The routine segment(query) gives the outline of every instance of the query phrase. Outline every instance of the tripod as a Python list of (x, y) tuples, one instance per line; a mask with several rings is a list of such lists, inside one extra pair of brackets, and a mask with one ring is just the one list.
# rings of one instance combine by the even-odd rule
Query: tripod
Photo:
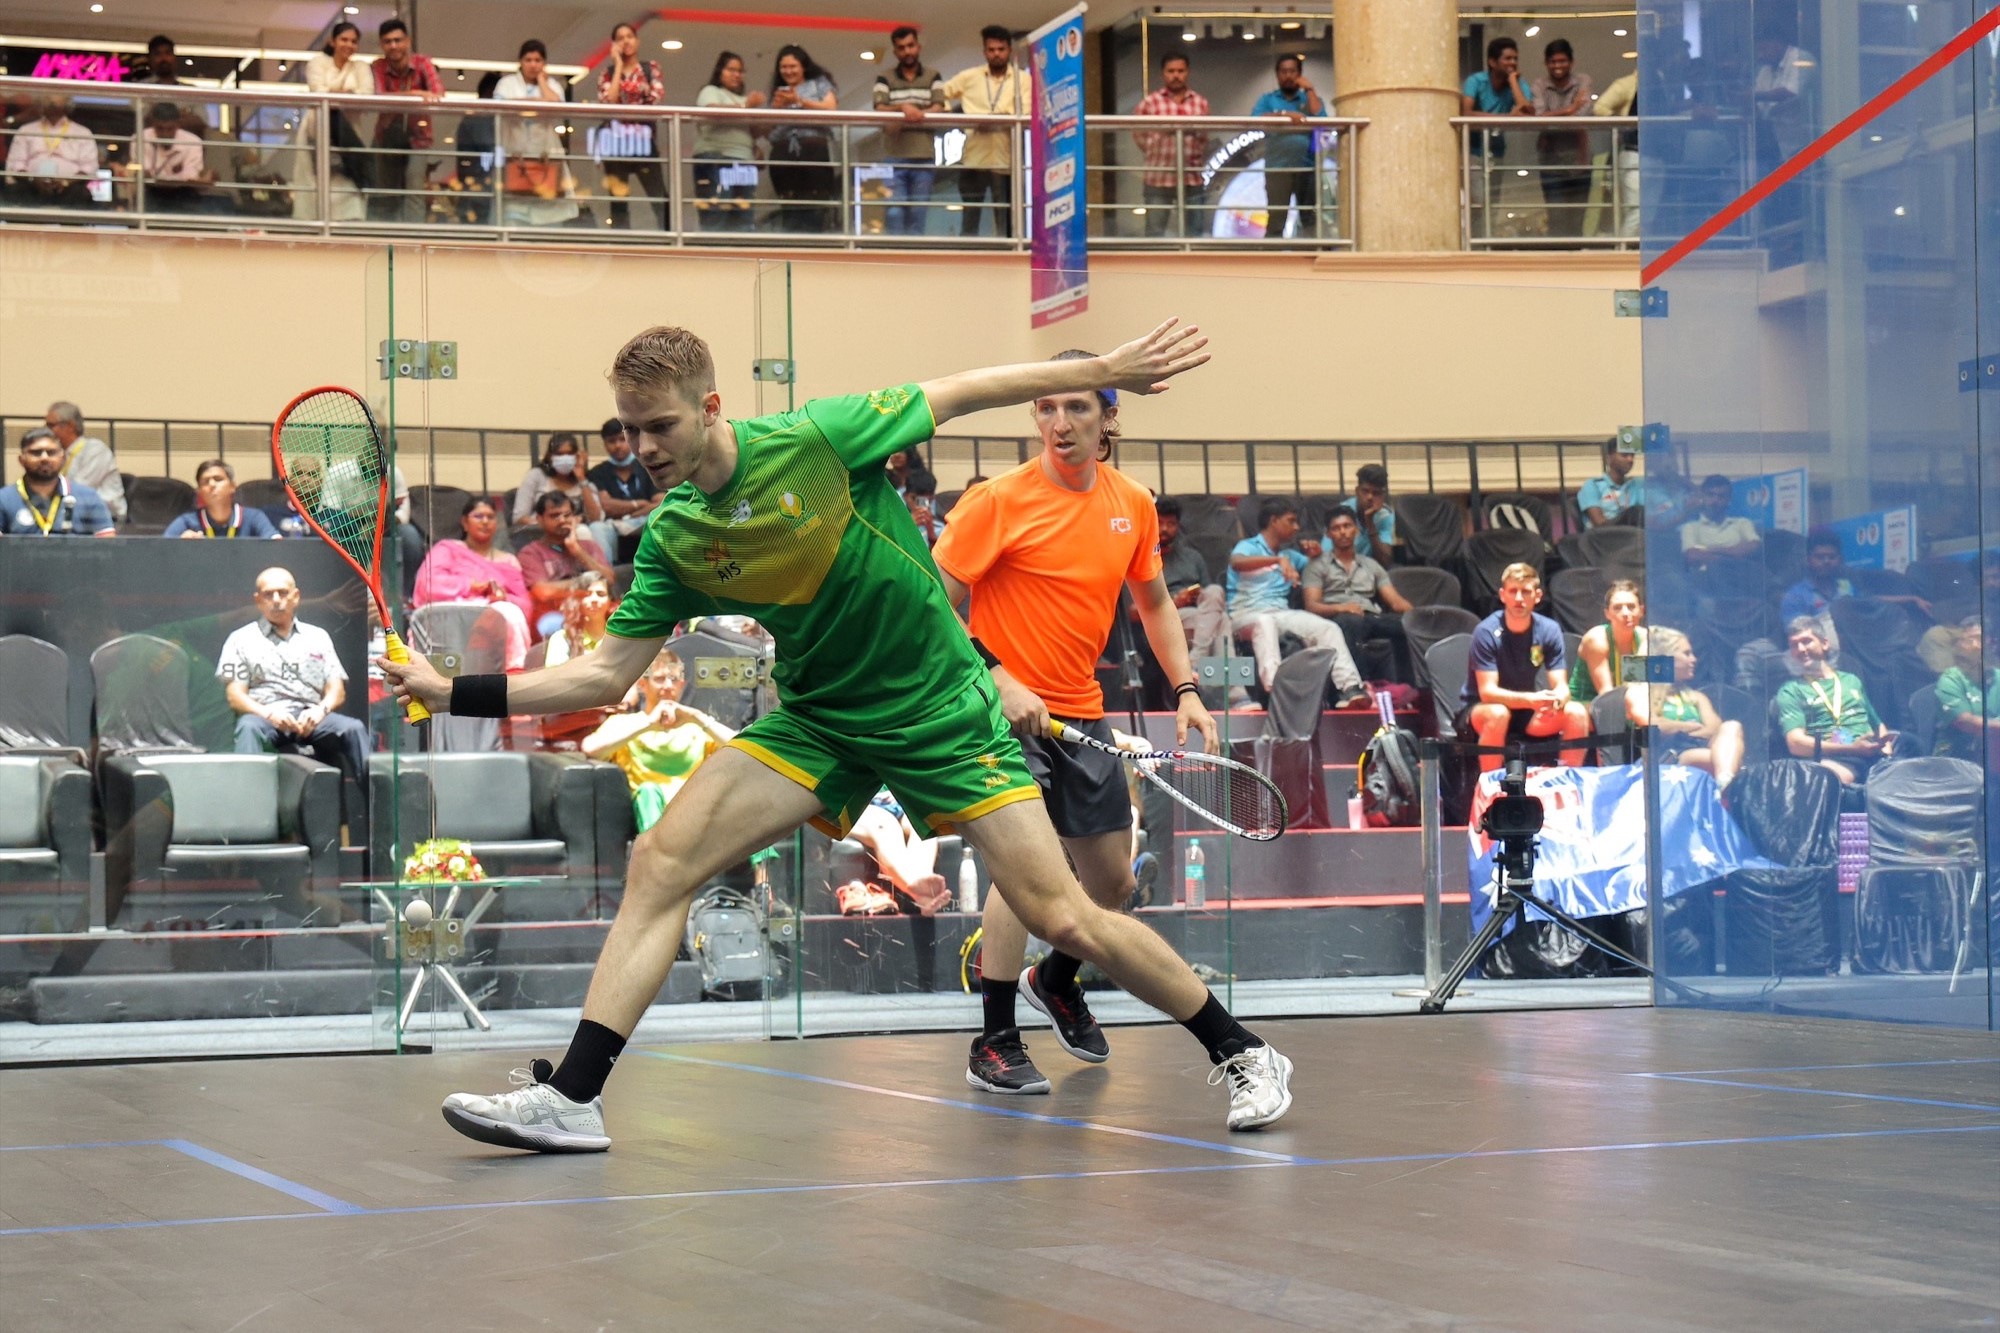
[(1419, 1012), (1429, 1014), (1441, 1013), (1467, 975), (1512, 922), (1524, 922), (1530, 905), (1567, 931), (1650, 978), (1680, 998), (1693, 1001), (1706, 1000), (1706, 995), (1659, 973), (1533, 892), (1533, 872), (1536, 842), (1544, 814), (1539, 800), (1525, 795), (1525, 760), (1517, 755), (1509, 758), (1501, 796), (1492, 801), (1481, 821), (1482, 830), (1500, 844), (1495, 866), (1496, 900), (1488, 920), (1442, 976), (1437, 987), (1420, 1001)]

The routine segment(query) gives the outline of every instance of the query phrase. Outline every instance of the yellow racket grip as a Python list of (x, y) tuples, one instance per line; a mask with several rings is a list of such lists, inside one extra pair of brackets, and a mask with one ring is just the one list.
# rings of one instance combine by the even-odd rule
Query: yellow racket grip
[[(393, 630), (385, 630), (386, 656), (392, 663), (405, 664), (411, 661), (409, 650)], [(418, 724), (429, 721), (433, 714), (413, 695), (405, 700), (405, 716), (409, 723)]]

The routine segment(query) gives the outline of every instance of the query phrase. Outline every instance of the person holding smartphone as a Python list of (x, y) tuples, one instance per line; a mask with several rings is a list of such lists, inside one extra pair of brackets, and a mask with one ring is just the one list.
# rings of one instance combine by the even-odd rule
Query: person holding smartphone
[(1796, 616), (1787, 623), (1788, 647), (1800, 676), (1779, 688), (1775, 701), (1788, 752), (1795, 757), (1811, 760), (1833, 772), (1845, 786), (1863, 783), (1874, 764), (1893, 754), (1897, 734), (1882, 723), (1857, 676), (1834, 669), (1834, 651), (1818, 616)]

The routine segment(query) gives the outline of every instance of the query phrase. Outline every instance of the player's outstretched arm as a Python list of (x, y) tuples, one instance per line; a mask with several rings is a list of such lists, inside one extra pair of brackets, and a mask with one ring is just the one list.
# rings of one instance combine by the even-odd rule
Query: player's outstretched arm
[(957, 416), (1026, 403), (1051, 395), (1109, 389), (1138, 394), (1164, 393), (1170, 379), (1208, 362), (1207, 341), (1195, 326), (1181, 327), (1177, 318), (1103, 356), (1089, 359), (1035, 362), (965, 371), (920, 384), (938, 425)]
[[(507, 707), (512, 714), (544, 714), (615, 706), (655, 659), (664, 638), (628, 639), (606, 634), (595, 649), (554, 667), (507, 677)], [(413, 654), (410, 661), (399, 664), (384, 658), (375, 659), (399, 700), (414, 696), (435, 713), (448, 713), (453, 682), (439, 673), (423, 656)]]

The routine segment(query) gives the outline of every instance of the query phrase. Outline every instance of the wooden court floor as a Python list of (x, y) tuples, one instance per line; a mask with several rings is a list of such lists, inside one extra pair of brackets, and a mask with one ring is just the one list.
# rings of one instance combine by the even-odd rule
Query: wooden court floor
[(1401, 1330), (1405, 1329), (1860, 1330), (1994, 1327), (2000, 1320), (2000, 1041), (1988, 1035), (1645, 1009), (1290, 1021), (1257, 1025), (1298, 1063), (1292, 1115), (1263, 1134), (1228, 1136), (1198, 1048), (1175, 1027), (1114, 1028), (1111, 1064), (1085, 1068), (1029, 1034), (1054, 1095), (1000, 1102), (963, 1085), (963, 1036), (938, 1034), (635, 1049), (621, 1061), (607, 1100), (614, 1151), (589, 1157), (520, 1157), (458, 1138), (435, 1109), (444, 1091), (505, 1086), (506, 1056), (305, 1058), (0, 1071), (0, 1327), (10, 1330), (702, 1329)]

